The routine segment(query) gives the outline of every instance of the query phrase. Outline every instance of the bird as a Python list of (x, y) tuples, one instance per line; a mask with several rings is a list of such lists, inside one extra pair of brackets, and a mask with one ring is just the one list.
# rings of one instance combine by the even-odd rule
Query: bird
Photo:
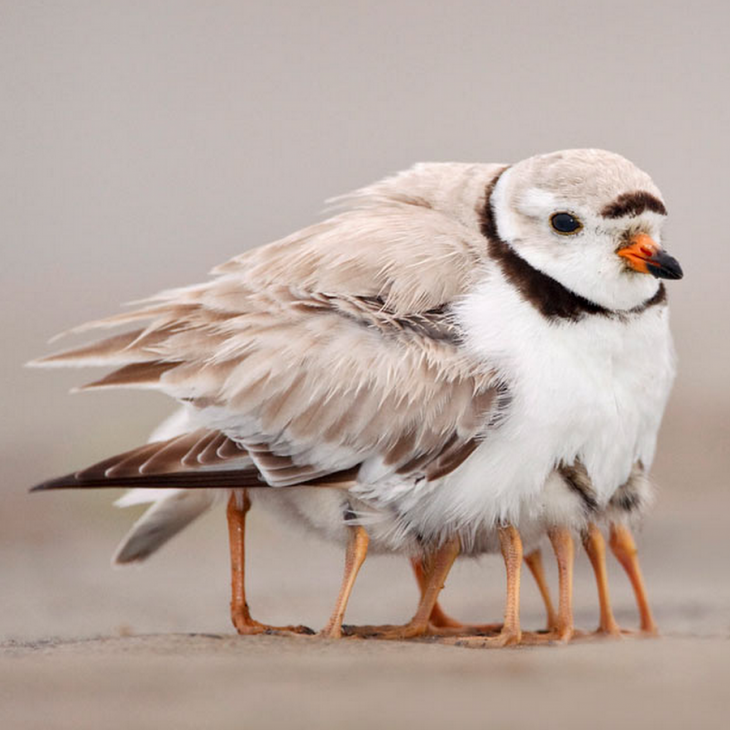
[[(469, 637), (473, 645), (506, 646), (523, 641), (518, 615), (522, 549), (549, 535), (559, 563), (560, 597), (556, 635), (563, 640), (571, 638), (573, 534), (584, 534), (601, 590), (600, 520), (606, 518), (613, 546), (638, 591), (640, 575), (626, 525), (621, 522), (620, 496), (639, 493), (654, 456), (658, 430), (676, 370), (664, 280), (682, 278), (681, 266), (660, 245), (667, 207), (651, 177), (622, 156), (602, 150), (579, 149), (536, 155), (514, 164), (424, 163), (340, 199), (343, 211), (274, 243), (249, 251), (214, 269), (212, 281), (161, 293), (135, 310), (77, 328), (77, 332), (126, 324), (144, 327), (36, 361), (40, 366), (108, 364), (118, 369), (83, 388), (140, 387), (161, 391), (194, 409), (197, 430), (177, 438), (143, 447), (37, 487), (43, 489), (101, 486), (232, 489), (229, 515), (245, 515), (247, 491), (261, 486), (339, 488), (367, 514), (353, 530), (395, 550), (422, 551), (428, 566), (427, 586), (416, 616), (396, 637), (420, 633), (456, 555), (502, 551), (508, 584), (504, 623), (497, 637)], [(351, 562), (355, 573), (363, 551), (354, 537)], [(342, 585), (345, 597), (354, 579), (351, 569)]]

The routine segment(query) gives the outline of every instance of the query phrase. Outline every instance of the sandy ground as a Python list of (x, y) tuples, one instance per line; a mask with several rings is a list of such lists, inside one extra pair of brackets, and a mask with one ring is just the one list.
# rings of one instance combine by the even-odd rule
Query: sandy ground
[(425, 644), (341, 643), (260, 637), (239, 639), (228, 636), (171, 634), (128, 638), (110, 638), (8, 649), (0, 665), (0, 691), (3, 728), (186, 728), (300, 728), (447, 727), (450, 722), (464, 728), (501, 727), (638, 727), (650, 719), (652, 728), (726, 728), (728, 640), (670, 637), (658, 641), (576, 646), (561, 650), (473, 651)]
[[(730, 585), (727, 568), (730, 494), (725, 486), (727, 425), (726, 412), (690, 414), (679, 420), (671, 413), (655, 475), (663, 493), (640, 538), (643, 562), (662, 637), (502, 651), (477, 651), (429, 643), (325, 642), (307, 638), (235, 637), (228, 626), (226, 541), (222, 509), (207, 515), (141, 569), (110, 570), (108, 562), (116, 542), (127, 529), (132, 513), (108, 508), (113, 493), (26, 495), (21, 487), (8, 493), (0, 520), (0, 728), (245, 728), (441, 727), (450, 722), (463, 727), (616, 727), (727, 727), (730, 710)], [(255, 616), (274, 623), (304, 622), (316, 628), (324, 624), (338, 586), (342, 557), (336, 548), (284, 528), (254, 508), (249, 537), (249, 595)], [(409, 618), (417, 593), (404, 559), (375, 556), (364, 565), (347, 618), (354, 623), (398, 622)], [(442, 597), (446, 609), (465, 620), (492, 620), (500, 616), (503, 585), (501, 562), (491, 557), (458, 563)], [(576, 575), (576, 620), (588, 629), (598, 620), (593, 584), (586, 558), (580, 555)], [(610, 566), (616, 615), (627, 628), (637, 623), (630, 589), (618, 567)], [(523, 625), (539, 629), (543, 618), (536, 590), (526, 581), (523, 597)]]

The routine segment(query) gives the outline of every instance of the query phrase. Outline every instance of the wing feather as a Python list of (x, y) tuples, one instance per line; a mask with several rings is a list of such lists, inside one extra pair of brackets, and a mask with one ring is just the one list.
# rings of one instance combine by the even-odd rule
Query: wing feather
[[(242, 478), (284, 486), (356, 469), (370, 459), (385, 465), (391, 475), (418, 472), (437, 479), (472, 453), (496, 401), (498, 377), (463, 348), (450, 308), (481, 276), (484, 242), (476, 227), (472, 228), (413, 197), (394, 194), (389, 200), (381, 183), (371, 197), (355, 197), (356, 207), (275, 243), (245, 253), (217, 269), (208, 283), (165, 292), (149, 300), (138, 310), (84, 326), (80, 330), (147, 323), (144, 328), (50, 357), (38, 364), (86, 364), (103, 360), (120, 368), (84, 387), (153, 387), (195, 408), (196, 420), (215, 436), (198, 436), (195, 443), (184, 438), (151, 455), (143, 450), (121, 466), (107, 466), (117, 480), (151, 477), (170, 477), (170, 484), (201, 480), (197, 467), (223, 467), (223, 463), (249, 457), (256, 467)], [(226, 477), (217, 475), (218, 483), (236, 480), (225, 463)], [(87, 478), (99, 479), (98, 469)]]

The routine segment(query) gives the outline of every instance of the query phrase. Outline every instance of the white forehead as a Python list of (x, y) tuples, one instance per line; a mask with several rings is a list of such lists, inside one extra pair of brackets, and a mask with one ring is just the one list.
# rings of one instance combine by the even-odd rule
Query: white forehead
[(546, 211), (554, 211), (566, 207), (567, 203), (562, 196), (558, 196), (551, 192), (537, 187), (532, 187), (522, 192), (519, 197), (515, 202), (516, 207), (519, 212), (531, 217), (536, 217), (542, 215)]

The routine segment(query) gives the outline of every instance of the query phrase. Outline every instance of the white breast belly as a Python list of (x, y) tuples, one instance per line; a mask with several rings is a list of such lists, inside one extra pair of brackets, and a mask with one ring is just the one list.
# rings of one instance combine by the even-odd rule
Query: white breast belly
[(472, 350), (500, 372), (513, 397), (503, 422), (488, 434), (473, 456), (428, 494), (418, 509), (424, 533), (452, 528), (473, 530), (490, 527), (497, 521), (518, 521), (526, 515), (534, 516), (534, 507), (551, 471), (562, 462), (572, 464), (578, 457), (588, 470), (601, 505), (605, 505), (615, 490), (627, 480), (633, 464), (639, 459), (648, 467), (652, 461), (658, 428), (674, 374), (674, 361), (666, 307), (657, 306), (625, 321), (593, 314), (577, 322), (565, 321), (549, 322), (520, 297), (511, 286), (496, 286), (492, 280), (482, 293), (464, 304), (459, 313)]

